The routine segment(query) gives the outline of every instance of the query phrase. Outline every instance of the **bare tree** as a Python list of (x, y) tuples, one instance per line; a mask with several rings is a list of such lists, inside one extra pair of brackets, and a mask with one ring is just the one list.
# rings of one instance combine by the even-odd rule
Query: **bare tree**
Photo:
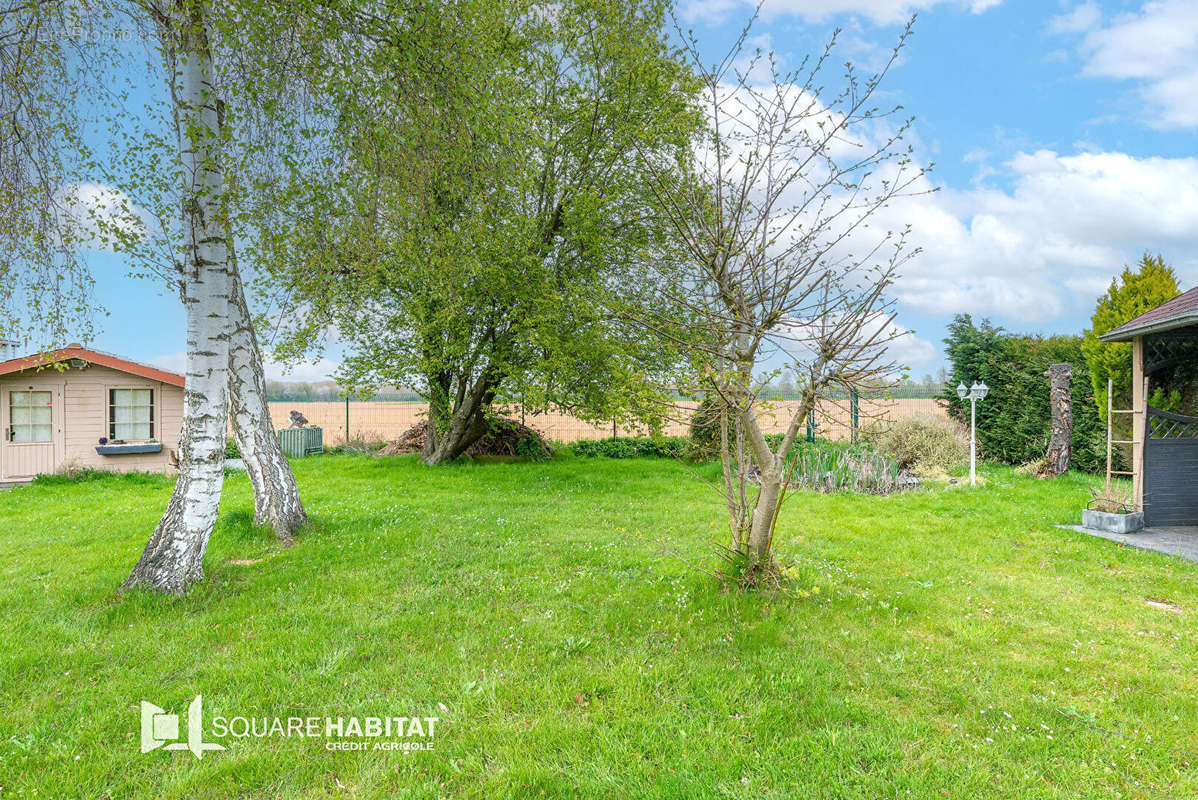
[[(834, 393), (875, 388), (899, 367), (887, 354), (887, 345), (904, 332), (894, 324), (893, 302), (885, 295), (900, 266), (917, 251), (907, 245), (907, 230), (874, 233), (868, 225), (894, 199), (917, 192), (926, 170), (915, 165), (904, 139), (911, 119), (897, 119), (900, 109), (878, 110), (873, 101), (881, 80), (892, 67), (911, 32), (912, 19), (880, 71), (863, 78), (847, 64), (841, 89), (825, 101), (824, 82), (836, 35), (818, 58), (806, 59), (793, 71), (781, 72), (772, 55), (748, 52), (748, 26), (722, 62), (705, 69), (693, 39), (686, 50), (704, 76), (707, 125), (685, 180), (678, 180), (675, 166), (646, 161), (647, 172), (661, 205), (685, 246), (682, 259), (660, 264), (672, 277), (674, 307), (685, 309), (686, 322), (665, 313), (642, 321), (691, 349), (704, 389), (720, 401), (724, 499), (728, 509), (733, 549), (746, 558), (746, 577), (753, 581), (772, 566), (772, 542), (779, 511), (786, 495), (793, 445), (815, 404)], [(792, 371), (799, 397), (780, 441), (766, 437), (758, 418), (765, 367)], [(760, 484), (755, 496), (747, 484)]]

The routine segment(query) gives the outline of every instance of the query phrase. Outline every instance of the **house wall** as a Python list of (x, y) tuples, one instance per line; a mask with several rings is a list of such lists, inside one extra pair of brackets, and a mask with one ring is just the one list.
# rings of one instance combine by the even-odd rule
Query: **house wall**
[[(172, 452), (177, 450), (182, 423), (183, 397), (182, 388), (101, 366), (92, 365), (82, 369), (69, 369), (61, 373), (45, 370), (32, 373), (17, 373), (0, 377), (0, 390), (33, 386), (60, 386), (62, 390), (61, 443), (56, 454), (55, 469), (90, 468), (120, 472), (139, 471), (166, 472), (174, 470), (170, 463)], [(95, 451), (99, 438), (108, 436), (108, 391), (112, 388), (148, 388), (154, 390), (155, 437), (164, 446), (160, 453), (102, 456)], [(56, 419), (55, 428), (60, 428)]]

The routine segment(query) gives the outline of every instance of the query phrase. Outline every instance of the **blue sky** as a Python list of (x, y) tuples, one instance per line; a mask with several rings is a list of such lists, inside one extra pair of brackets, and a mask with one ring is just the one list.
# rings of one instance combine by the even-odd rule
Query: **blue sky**
[[(886, 97), (916, 117), (914, 142), (919, 160), (936, 164), (930, 178), (938, 192), (901, 202), (886, 221), (911, 224), (923, 253), (907, 266), (895, 290), (901, 326), (914, 331), (897, 348), (915, 376), (933, 372), (942, 364), (941, 339), (953, 313), (970, 313), (1018, 331), (1080, 332), (1109, 279), (1146, 250), (1163, 254), (1186, 289), (1198, 282), (1198, 1), (1082, 2), (1027, 0), (767, 0), (753, 34), (787, 65), (820, 48), (834, 27), (843, 28), (841, 58), (870, 66), (886, 55), (910, 13), (919, 12), (915, 36), (884, 86)], [(97, 253), (90, 260), (98, 276), (97, 302), (109, 311), (95, 342), (102, 350), (178, 368), (184, 346), (183, 319), (177, 299), (156, 284), (126, 276), (127, 266), (113, 254)], [(744, 0), (681, 0), (679, 11), (714, 58), (720, 54), (753, 10)], [(293, 367), (291, 378), (316, 379), (332, 369), (334, 359)]]

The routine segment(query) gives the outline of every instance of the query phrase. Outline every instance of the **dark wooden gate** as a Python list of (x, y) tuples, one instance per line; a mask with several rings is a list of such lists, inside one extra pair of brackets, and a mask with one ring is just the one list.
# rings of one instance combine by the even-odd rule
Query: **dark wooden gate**
[(1145, 524), (1151, 526), (1198, 525), (1198, 418), (1171, 413), (1149, 406), (1147, 418), (1147, 435), (1145, 440), (1143, 478)]

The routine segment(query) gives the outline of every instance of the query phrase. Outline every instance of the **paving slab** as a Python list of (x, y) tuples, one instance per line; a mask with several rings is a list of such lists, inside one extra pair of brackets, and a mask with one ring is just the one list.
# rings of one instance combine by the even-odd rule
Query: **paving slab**
[(1134, 548), (1158, 552), (1176, 556), (1198, 562), (1198, 526), (1147, 527), (1138, 532), (1127, 534), (1114, 533), (1088, 528), (1078, 525), (1062, 525), (1058, 527), (1117, 542)]

